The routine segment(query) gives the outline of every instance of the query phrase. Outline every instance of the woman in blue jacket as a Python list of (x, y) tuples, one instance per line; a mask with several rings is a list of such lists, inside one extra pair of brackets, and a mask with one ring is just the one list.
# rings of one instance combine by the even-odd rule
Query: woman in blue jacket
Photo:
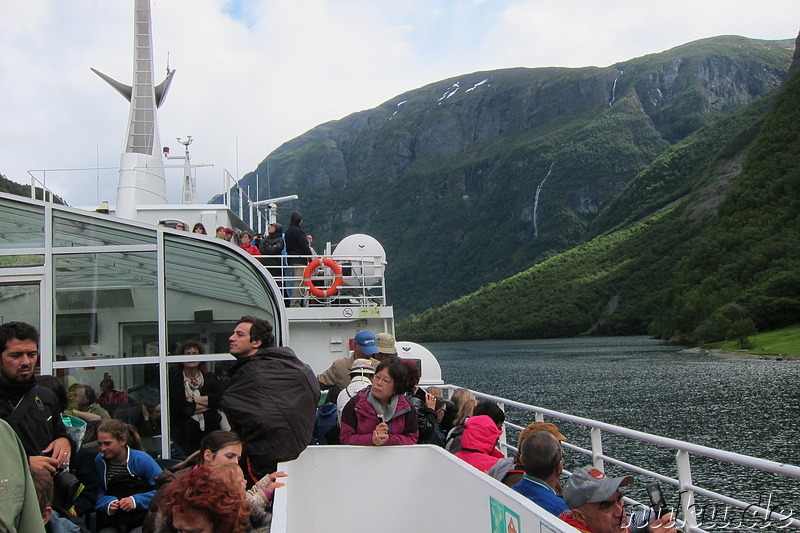
[(112, 419), (103, 422), (98, 429), (98, 441), (101, 451), (94, 459), (99, 483), (99, 491), (96, 506), (98, 513), (98, 527), (101, 533), (114, 533), (122, 531), (119, 526), (125, 527), (125, 531), (135, 533), (141, 530), (148, 506), (155, 493), (155, 477), (163, 471), (154, 460), (144, 452), (131, 448), (128, 443), (134, 443), (136, 437), (128, 425), (119, 420)]

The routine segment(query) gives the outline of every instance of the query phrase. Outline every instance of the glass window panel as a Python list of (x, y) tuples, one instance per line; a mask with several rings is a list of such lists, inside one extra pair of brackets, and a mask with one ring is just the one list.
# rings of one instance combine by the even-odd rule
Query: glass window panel
[(54, 216), (54, 246), (58, 247), (87, 246), (156, 244), (156, 230), (140, 227), (133, 228), (128, 225), (120, 224), (112, 218), (96, 218), (75, 213), (58, 212)]
[[(227, 371), (235, 361), (194, 361), (187, 363), (177, 363), (169, 365), (168, 395), (171, 435), (182, 455), (189, 455), (198, 450), (202, 437), (213, 431), (222, 429), (223, 419), (218, 411), (204, 413), (203, 421), (204, 425), (201, 429), (198, 418), (187, 415), (187, 402), (194, 402), (194, 396), (206, 396), (210, 394), (220, 394), (224, 389), (228, 381)], [(188, 369), (188, 377), (195, 377), (199, 371), (203, 373), (203, 386), (194, 393), (191, 389), (187, 390), (185, 383), (184, 364)]]
[[(69, 409), (78, 411), (74, 417), (88, 419), (86, 412), (94, 412), (105, 418), (105, 413), (94, 407), (84, 405), (80, 406), (76, 403), (77, 396), (74, 389), (79, 385), (90, 388), (97, 399), (95, 403), (112, 417), (133, 425), (141, 438), (143, 448), (154, 457), (161, 457), (161, 402), (158, 364), (146, 364), (124, 365), (90, 366), (56, 370), (55, 375), (66, 390)], [(87, 431), (81, 447), (90, 451), (96, 450), (96, 432)]]
[(7, 255), (5, 256), (0, 256), (0, 267), (16, 267), (39, 266), (44, 264), (44, 255)]
[(10, 199), (0, 198), (0, 248), (31, 248), (44, 246), (44, 207)]
[[(227, 353), (229, 337), (237, 320), (244, 315), (253, 315), (268, 320), (275, 326), (277, 296), (273, 294), (262, 273), (243, 258), (216, 244), (177, 236), (165, 235), (165, 247), (169, 252), (165, 259), (167, 314), (167, 330), (172, 349), (173, 344), (189, 338), (201, 338), (211, 353)], [(276, 338), (280, 335), (276, 327)]]
[(154, 349), (151, 340), (144, 341), (140, 332), (135, 339), (130, 332), (138, 325), (157, 340), (157, 310), (156, 253), (152, 252), (112, 253), (54, 255), (55, 279), (54, 283), (55, 333), (56, 353), (68, 360), (128, 357), (158, 355), (157, 341)]
[(20, 283), (0, 284), (0, 324), (12, 321), (19, 321), (26, 322), (34, 326), (40, 331), (40, 287), (38, 282), (32, 282), (30, 283)]

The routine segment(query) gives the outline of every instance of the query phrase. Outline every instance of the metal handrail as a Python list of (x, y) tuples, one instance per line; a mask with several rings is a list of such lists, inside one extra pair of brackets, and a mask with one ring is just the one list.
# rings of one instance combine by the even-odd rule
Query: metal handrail
[[(386, 306), (387, 302), (384, 271), (375, 269), (365, 274), (366, 267), (371, 269), (382, 260), (380, 256), (319, 255), (315, 256), (295, 255), (282, 255), (278, 256), (258, 255), (256, 259), (272, 259), (281, 258), (281, 267), (267, 267), (279, 288), (284, 294), (284, 299), (289, 303), (297, 301), (304, 305), (312, 299), (315, 306), (321, 305), (333, 307), (354, 306), (365, 307)], [(309, 295), (304, 285), (303, 275), (295, 275), (292, 269), (301, 265), (287, 265), (288, 259), (300, 258), (306, 263), (323, 257), (331, 258), (343, 267), (343, 283), (335, 297), (317, 299)], [(333, 276), (328, 269), (323, 269), (321, 275), (319, 271), (310, 279), (321, 282), (322, 286), (330, 287), (333, 282)], [(355, 267), (356, 273), (347, 270), (348, 266)], [(281, 268), (280, 275), (275, 275), (275, 270)]]
[[(693, 454), (766, 472), (772, 473), (788, 478), (800, 480), (800, 467), (713, 448), (651, 434), (523, 403), (476, 391), (470, 390), (476, 397), (496, 402), (503, 408), (512, 407), (534, 413), (535, 421), (543, 421), (545, 416), (587, 427), (591, 430), (592, 449), (588, 449), (566, 442), (562, 444), (566, 448), (591, 457), (595, 466), (601, 469), (606, 461), (628, 471), (638, 473), (677, 487), (680, 492), (684, 531), (703, 533), (707, 532), (698, 525), (695, 509), (694, 496), (699, 495), (732, 506), (774, 522), (781, 528), (791, 527), (800, 529), (800, 520), (760, 505), (749, 503), (697, 486), (692, 482), (689, 455)], [(602, 432), (609, 432), (640, 441), (676, 450), (677, 479), (623, 461), (604, 454), (602, 448)], [(516, 452), (517, 448), (505, 442), (506, 430), (501, 437), (501, 447)], [(521, 431), (523, 426), (506, 422), (505, 429), (511, 428)], [(450, 391), (461, 388), (448, 383), (440, 388)], [(633, 499), (628, 501), (641, 505)]]

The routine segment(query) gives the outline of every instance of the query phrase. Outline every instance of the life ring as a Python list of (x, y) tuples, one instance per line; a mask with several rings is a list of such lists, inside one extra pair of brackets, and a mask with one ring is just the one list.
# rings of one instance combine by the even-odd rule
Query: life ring
[[(334, 296), (337, 292), (343, 281), (341, 268), (336, 262), (329, 258), (316, 259), (307, 265), (303, 274), (303, 280), (304, 284), (312, 295), (319, 298), (324, 298)], [(332, 270), (334, 274), (334, 280), (332, 284), (329, 288), (319, 288), (314, 285), (311, 278), (316, 269), (322, 265), (324, 265)]]

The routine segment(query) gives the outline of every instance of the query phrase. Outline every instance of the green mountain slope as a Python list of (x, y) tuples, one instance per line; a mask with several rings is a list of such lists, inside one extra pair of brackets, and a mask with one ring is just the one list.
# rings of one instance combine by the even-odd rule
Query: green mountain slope
[[(324, 124), (287, 143), (268, 156), (271, 195), (299, 194), (301, 200), (289, 208), (304, 212), (306, 229), (319, 241), (337, 241), (348, 233), (365, 232), (379, 239), (388, 253), (388, 293), (400, 317), (436, 306), (531, 267), (626, 222), (633, 221), (678, 198), (693, 186), (688, 182), (644, 206), (637, 196), (627, 196), (637, 213), (607, 210), (627, 187), (666, 150), (699, 129), (770, 92), (783, 81), (792, 55), (787, 43), (726, 36), (705, 40), (604, 68), (509, 69), (468, 74), (412, 90), (372, 109)], [(255, 189), (256, 173), (264, 190), (267, 160), (243, 179), (243, 185)]]
[(761, 100), (703, 128), (660, 156), (625, 189), (594, 222), (598, 230), (613, 228), (596, 238), (515, 276), (446, 305), (412, 317), (398, 325), (399, 336), (427, 340), (550, 337), (587, 333), (610, 334), (648, 333), (679, 340), (715, 340), (745, 336), (755, 330), (768, 330), (800, 322), (800, 218), (800, 85), (800, 76), (796, 75), (776, 95)]

